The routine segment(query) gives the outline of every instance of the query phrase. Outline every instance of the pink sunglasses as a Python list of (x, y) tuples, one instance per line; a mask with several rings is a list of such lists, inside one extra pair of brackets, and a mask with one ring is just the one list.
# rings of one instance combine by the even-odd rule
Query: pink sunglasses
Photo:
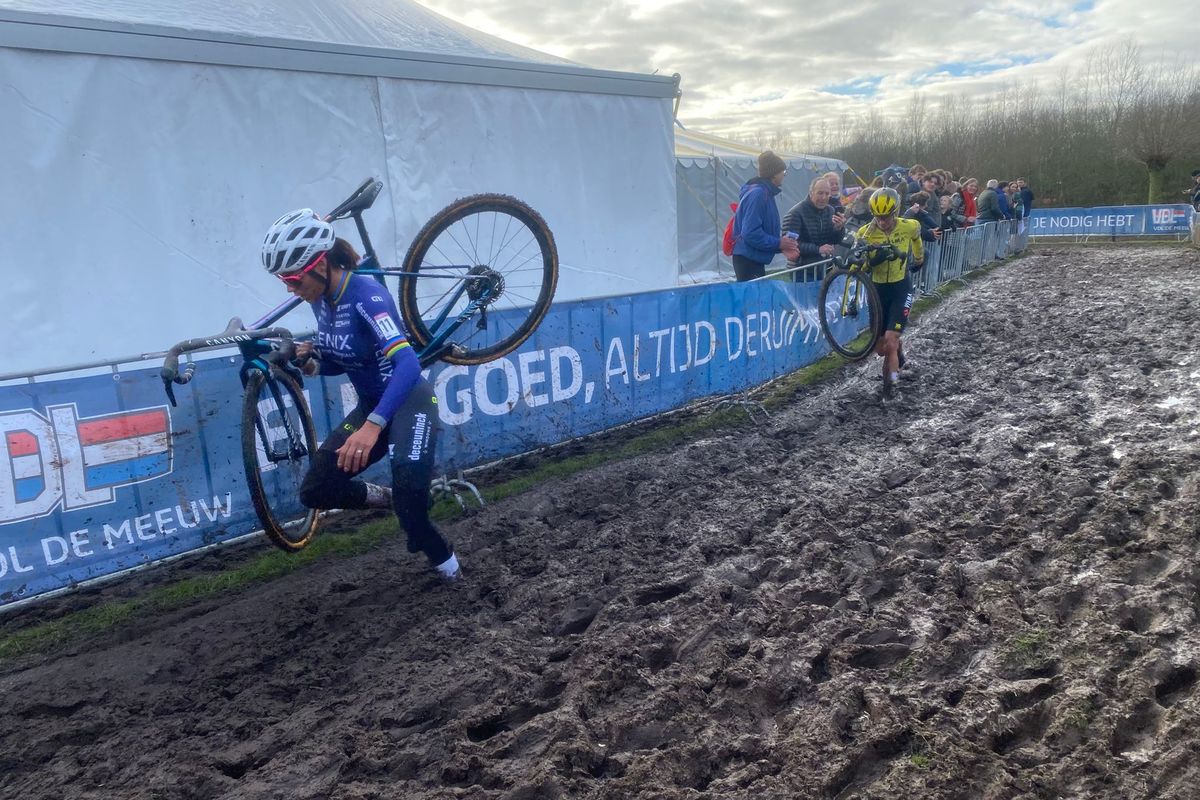
[(322, 253), (321, 255), (306, 267), (299, 271), (291, 274), (277, 276), (286, 283), (297, 283), (301, 281), (306, 274), (325, 261), (326, 253)]

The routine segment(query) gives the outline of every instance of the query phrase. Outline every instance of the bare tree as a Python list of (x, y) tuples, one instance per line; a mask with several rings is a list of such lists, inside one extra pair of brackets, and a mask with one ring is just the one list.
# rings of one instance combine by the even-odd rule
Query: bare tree
[(1162, 203), (1164, 178), (1168, 164), (1177, 157), (1200, 150), (1200, 73), (1181, 64), (1174, 68), (1141, 78), (1136, 96), (1130, 101), (1127, 113), (1117, 129), (1123, 149), (1135, 160), (1146, 167), (1148, 175), (1147, 203)]
[(1026, 177), (1036, 191), (1039, 205), (1091, 205), (1157, 202), (1170, 183), (1191, 184), (1186, 171), (1200, 165), (1200, 76), (1195, 69), (1176, 65), (1153, 70), (1135, 44), (1127, 43), (1120, 47), (1094, 51), (1077, 74), (1066, 71), (1044, 92), (1035, 84), (1013, 85), (986, 97), (953, 96), (936, 102), (915, 94), (903, 113), (890, 119), (874, 108), (852, 120), (841, 114), (833, 131), (825, 120), (811, 126), (797, 143), (805, 152), (841, 157), (865, 177), (895, 161), (906, 165), (916, 161), (982, 179)]

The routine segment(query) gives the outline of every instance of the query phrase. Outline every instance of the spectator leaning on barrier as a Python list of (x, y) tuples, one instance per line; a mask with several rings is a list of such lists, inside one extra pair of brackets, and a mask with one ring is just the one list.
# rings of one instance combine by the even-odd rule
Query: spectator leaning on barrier
[[(826, 178), (817, 178), (811, 183), (808, 197), (793, 206), (784, 217), (783, 231), (797, 234), (798, 256), (789, 260), (789, 266), (801, 266), (819, 261), (833, 255), (835, 245), (843, 240), (844, 217), (834, 209), (830, 202), (831, 188)], [(802, 280), (801, 271), (793, 273), (795, 280)]]
[(1195, 210), (1200, 211), (1200, 169), (1196, 169), (1191, 172), (1191, 176), (1193, 183), (1192, 187), (1184, 192), (1189, 197), (1189, 201)]
[(1004, 219), (999, 200), (998, 181), (994, 179), (989, 179), (984, 190), (979, 195), (977, 199), (978, 214), (977, 219), (979, 223), (995, 222)]
[(972, 178), (964, 178), (961, 184), (961, 192), (962, 212), (966, 219), (965, 225), (969, 226), (975, 224), (978, 213), (976, 203), (976, 196), (978, 193), (978, 183), (976, 179)]
[(758, 156), (758, 175), (742, 186), (734, 221), (734, 243), (732, 260), (738, 281), (745, 281), (765, 275), (765, 267), (774, 257), (775, 253), (782, 252), (791, 259), (799, 254), (795, 242), (780, 235), (780, 218), (775, 198), (780, 192), (786, 173), (786, 165), (782, 158), (768, 150)]

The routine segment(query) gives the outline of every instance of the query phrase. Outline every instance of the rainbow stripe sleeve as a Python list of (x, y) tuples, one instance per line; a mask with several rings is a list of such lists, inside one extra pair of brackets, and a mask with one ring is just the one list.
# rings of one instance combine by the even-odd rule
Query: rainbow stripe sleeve
[(390, 359), (405, 348), (410, 347), (410, 343), (405, 339), (401, 337), (390, 340), (383, 346), (382, 351), (385, 359)]

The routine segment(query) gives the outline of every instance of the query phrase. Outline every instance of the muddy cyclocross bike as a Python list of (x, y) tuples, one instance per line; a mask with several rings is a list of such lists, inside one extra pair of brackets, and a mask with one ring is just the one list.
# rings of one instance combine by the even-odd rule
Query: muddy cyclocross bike
[[(537, 329), (551, 305), (558, 278), (558, 259), (554, 238), (542, 217), (524, 202), (502, 194), (481, 194), (459, 199), (434, 215), (421, 229), (409, 247), (400, 270), (381, 267), (362, 219), (383, 188), (382, 182), (370, 178), (324, 218), (330, 222), (352, 217), (365, 253), (355, 273), (373, 276), (386, 286), (385, 278), (398, 277), (398, 309), (423, 369), (439, 360), (458, 365), (479, 365), (514, 351)], [(252, 502), (268, 538), (282, 550), (301, 551), (314, 537), (319, 522), (318, 510), (302, 506), (298, 493), (318, 443), (291, 332), (274, 324), (304, 301), (293, 296), (247, 328), (236, 316), (220, 334), (181, 341), (169, 350), (160, 373), (171, 405), (176, 405), (173, 386), (187, 383), (195, 376), (196, 362), (179, 365), (181, 354), (236, 345), (244, 358), (238, 374), (244, 388), (240, 435), (244, 468)]]
[(882, 332), (882, 305), (871, 275), (870, 256), (883, 251), (898, 257), (892, 245), (867, 243), (850, 236), (847, 252), (833, 257), (833, 267), (826, 272), (818, 293), (818, 312), (822, 332), (834, 350), (851, 361), (861, 360), (873, 351)]

